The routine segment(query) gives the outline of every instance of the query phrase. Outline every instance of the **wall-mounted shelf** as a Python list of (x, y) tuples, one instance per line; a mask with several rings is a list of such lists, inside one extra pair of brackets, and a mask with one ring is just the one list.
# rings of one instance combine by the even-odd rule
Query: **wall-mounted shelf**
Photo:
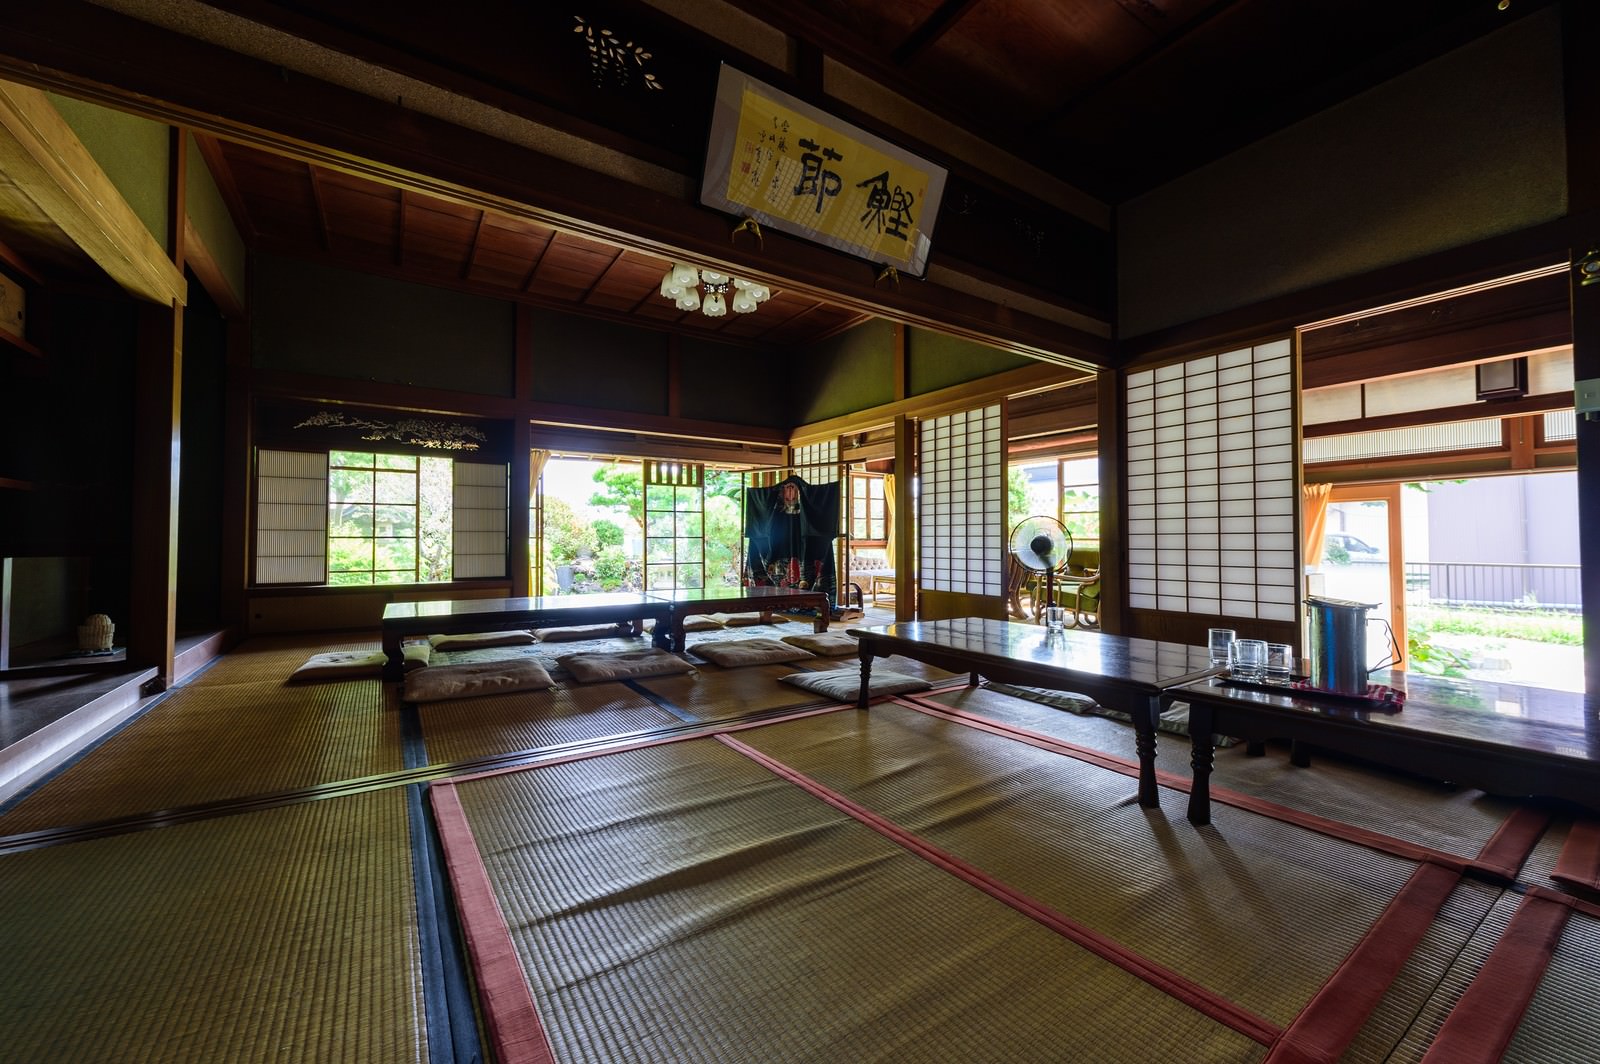
[(46, 357), (42, 350), (24, 338), (15, 335), (0, 328), (0, 347), (5, 347), (34, 358), (42, 359)]

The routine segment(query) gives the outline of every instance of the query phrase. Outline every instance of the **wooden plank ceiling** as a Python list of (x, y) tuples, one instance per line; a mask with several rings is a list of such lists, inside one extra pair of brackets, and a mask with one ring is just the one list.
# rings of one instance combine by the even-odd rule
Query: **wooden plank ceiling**
[(202, 147), (248, 244), (264, 252), (317, 261), (344, 268), (724, 342), (767, 347), (796, 347), (811, 344), (866, 320), (867, 315), (778, 288), (754, 313), (709, 317), (698, 311), (685, 313), (658, 293), (669, 260), (517, 218), (451, 202), (235, 143), (201, 138)]

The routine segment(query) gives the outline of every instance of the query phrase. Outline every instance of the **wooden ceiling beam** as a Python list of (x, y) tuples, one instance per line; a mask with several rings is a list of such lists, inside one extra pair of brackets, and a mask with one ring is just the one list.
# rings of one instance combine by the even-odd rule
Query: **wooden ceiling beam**
[(406, 247), (407, 241), (408, 191), (402, 186), (398, 191), (396, 210), (397, 214), (395, 246), (395, 265), (404, 268)]
[(470, 280), (472, 270), (475, 265), (483, 231), (488, 214), (487, 210), (480, 209), (473, 236), (463, 263), (461, 275), (463, 280)]
[(891, 61), (897, 66), (903, 66), (936, 42), (979, 2), (979, 0), (946, 0), (943, 4), (913, 29), (891, 54)]
[(314, 209), (314, 215), (321, 249), (326, 253), (330, 253), (332, 249), (329, 224), (318, 167), (307, 163), (308, 181)]

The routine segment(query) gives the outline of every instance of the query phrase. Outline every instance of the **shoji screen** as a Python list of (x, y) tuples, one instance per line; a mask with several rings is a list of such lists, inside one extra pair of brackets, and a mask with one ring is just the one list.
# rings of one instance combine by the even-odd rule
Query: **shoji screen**
[(1292, 622), (1296, 619), (1296, 472), (1293, 417), (1294, 384), (1292, 342), (1286, 339), (1128, 374), (1126, 402), (1127, 432), (1129, 601), (1132, 608)]
[(998, 596), (1003, 594), (1004, 478), (1005, 467), (1000, 406), (996, 405), (920, 421), (919, 512), (919, 583), (924, 590)]
[(328, 495), (328, 453), (260, 450), (257, 455), (256, 584), (323, 583), (326, 579)]
[(794, 472), (809, 484), (818, 485), (836, 482), (839, 478), (837, 439), (793, 447), (791, 464)]
[(454, 465), (453, 542), (453, 578), (506, 577), (508, 523), (508, 472), (505, 464), (470, 463), (458, 461)]

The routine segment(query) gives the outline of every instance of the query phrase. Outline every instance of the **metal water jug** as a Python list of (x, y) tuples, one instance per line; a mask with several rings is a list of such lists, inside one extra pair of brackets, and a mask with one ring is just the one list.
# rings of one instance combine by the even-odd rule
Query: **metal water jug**
[(1309, 681), (1311, 686), (1340, 693), (1356, 695), (1364, 694), (1368, 689), (1367, 644), (1367, 612), (1378, 604), (1320, 597), (1307, 597), (1305, 601), (1308, 614)]

